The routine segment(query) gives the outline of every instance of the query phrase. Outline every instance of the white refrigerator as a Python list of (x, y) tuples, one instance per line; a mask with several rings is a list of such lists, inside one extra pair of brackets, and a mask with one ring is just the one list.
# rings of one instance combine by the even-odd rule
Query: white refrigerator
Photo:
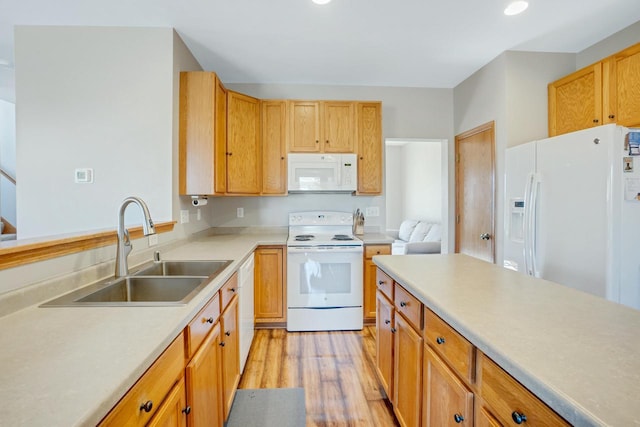
[[(505, 222), (504, 267), (552, 281), (640, 309), (640, 156), (635, 155), (638, 151), (632, 140), (639, 135), (634, 130), (612, 125), (605, 125), (517, 146), (507, 149), (505, 171)], [(630, 134), (632, 141), (631, 148), (628, 141)]]

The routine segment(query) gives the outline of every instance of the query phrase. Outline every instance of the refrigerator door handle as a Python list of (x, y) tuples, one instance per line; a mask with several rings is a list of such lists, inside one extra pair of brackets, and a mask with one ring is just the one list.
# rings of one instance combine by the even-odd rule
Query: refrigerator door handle
[(530, 220), (531, 190), (533, 179), (533, 174), (529, 174), (526, 181), (525, 188), (524, 201), (525, 205), (523, 223), (524, 230), (523, 235), (524, 274), (531, 275), (530, 264), (530, 249), (529, 251), (530, 243)]
[(541, 277), (537, 267), (536, 239), (537, 231), (537, 220), (536, 213), (537, 215), (536, 205), (537, 205), (540, 193), (540, 185), (541, 181), (537, 174), (532, 175), (531, 193), (529, 226), (530, 234), (529, 238), (530, 252), (530, 264), (533, 277)]

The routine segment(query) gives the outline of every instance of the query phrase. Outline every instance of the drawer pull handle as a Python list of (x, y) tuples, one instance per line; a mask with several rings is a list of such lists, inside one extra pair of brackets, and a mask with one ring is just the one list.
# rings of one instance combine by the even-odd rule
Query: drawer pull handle
[(380, 280), (379, 282), (378, 280), (378, 285), (381, 286), (385, 283), (384, 281)]
[(226, 331), (225, 334), (226, 336), (230, 336), (231, 334), (231, 332), (230, 331)]
[(615, 117), (615, 115), (611, 114), (607, 117), (610, 119), (616, 118)]
[(445, 342), (445, 338), (443, 337), (437, 337), (436, 340), (437, 344), (444, 344)]
[(454, 421), (457, 423), (462, 423), (460, 422), (464, 421), (464, 417), (462, 415), (458, 414), (454, 414)]
[(226, 346), (225, 345), (225, 343), (223, 340), (222, 343), (221, 341), (219, 345), (222, 347)]
[(388, 319), (386, 319), (385, 322), (385, 324), (390, 324), (390, 320)]
[(393, 327), (390, 329), (392, 333), (394, 333), (398, 330), (397, 329)]
[(210, 318), (206, 319), (206, 322), (212, 324), (214, 323), (214, 318), (212, 317), (208, 317)]
[(189, 406), (188, 406), (181, 411), (187, 415), (189, 415), (191, 411), (191, 407)]
[(527, 418), (525, 414), (514, 411), (512, 414), (512, 418), (515, 423), (517, 424), (521, 424), (527, 421)]
[(140, 406), (140, 410), (145, 412), (148, 413), (152, 410), (153, 406), (153, 402), (150, 400), (144, 403)]
[(409, 304), (407, 302), (401, 301), (400, 304), (401, 307), (405, 307)]

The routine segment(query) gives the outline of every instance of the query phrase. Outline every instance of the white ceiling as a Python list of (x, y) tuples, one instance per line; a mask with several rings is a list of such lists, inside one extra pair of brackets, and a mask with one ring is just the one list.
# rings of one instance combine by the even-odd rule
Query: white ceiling
[[(507, 17), (502, 12), (508, 0), (334, 0), (326, 6), (318, 6), (306, 0), (0, 0), (0, 59), (13, 63), (13, 26), (18, 25), (174, 26), (205, 70), (215, 70), (226, 83), (288, 83), (452, 88), (505, 50), (522, 50), (560, 52), (578, 52), (600, 40), (640, 20), (640, 0), (530, 0), (530, 8), (519, 16)], [(0, 64), (0, 84), (12, 86), (12, 76)]]

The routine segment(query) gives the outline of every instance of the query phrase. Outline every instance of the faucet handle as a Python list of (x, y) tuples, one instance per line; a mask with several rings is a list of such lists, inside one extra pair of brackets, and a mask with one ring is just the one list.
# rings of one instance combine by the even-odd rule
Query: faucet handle
[(153, 257), (155, 262), (160, 262), (160, 253), (159, 251), (155, 251)]

